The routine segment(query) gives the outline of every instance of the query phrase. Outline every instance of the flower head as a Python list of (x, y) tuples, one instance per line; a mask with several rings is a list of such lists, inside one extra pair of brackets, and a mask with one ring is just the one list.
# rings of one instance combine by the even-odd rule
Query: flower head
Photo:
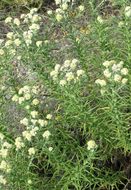
[(38, 116), (38, 112), (36, 111), (31, 111), (31, 115), (33, 118), (37, 118), (35, 117)]
[(63, 16), (62, 15), (58, 13), (56, 16), (56, 19), (59, 23), (63, 18)]
[(84, 11), (84, 7), (85, 6), (81, 5), (78, 7), (80, 12), (83, 12)]
[(25, 118), (21, 120), (20, 123), (21, 124), (26, 125), (24, 126), (28, 126), (29, 122), (27, 118)]
[(92, 150), (93, 151), (97, 146), (94, 140), (91, 140), (87, 142), (87, 148), (88, 150)]
[(12, 19), (12, 17), (7, 17), (5, 20), (6, 25), (7, 23), (11, 23)]
[(43, 133), (43, 138), (44, 138), (48, 139), (51, 134), (50, 131), (48, 131), (48, 130)]
[(131, 6), (127, 6), (125, 9), (125, 15), (126, 17), (130, 17), (131, 15)]
[(37, 41), (36, 44), (37, 47), (40, 47), (42, 45), (42, 41)]
[(20, 24), (20, 20), (17, 18), (15, 18), (13, 22), (14, 22), (15, 25), (19, 26)]
[(121, 75), (117, 74), (115, 74), (114, 77), (114, 81), (116, 82), (120, 82), (122, 78)]
[(4, 55), (4, 53), (5, 53), (3, 49), (0, 49), (0, 55)]
[(30, 156), (35, 154), (36, 152), (35, 148), (33, 147), (31, 148), (30, 149), (29, 147), (28, 152)]
[(122, 68), (121, 71), (122, 76), (123, 75), (127, 75), (128, 73), (128, 69), (126, 68)]

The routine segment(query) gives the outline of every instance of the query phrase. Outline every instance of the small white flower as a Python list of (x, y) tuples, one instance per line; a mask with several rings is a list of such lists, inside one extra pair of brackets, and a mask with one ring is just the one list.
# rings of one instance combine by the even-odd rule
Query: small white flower
[(56, 19), (59, 23), (63, 18), (63, 16), (61, 14), (58, 14), (56, 15)]
[(122, 76), (123, 75), (127, 75), (128, 73), (128, 69), (126, 68), (122, 68), (121, 71)]
[(122, 27), (124, 24), (123, 20), (122, 22), (121, 20), (118, 24), (118, 27)]
[(41, 20), (41, 17), (37, 15), (33, 15), (32, 19), (30, 20), (33, 22), (37, 22)]
[(74, 79), (74, 74), (71, 72), (70, 72), (66, 73), (67, 82), (68, 81), (70, 81)]
[(40, 29), (40, 26), (37, 24), (33, 23), (29, 28), (31, 30), (35, 30), (33, 31), (38, 30)]
[(83, 75), (84, 73), (85, 72), (81, 69), (79, 70), (77, 70), (77, 75), (78, 77)]
[(48, 139), (51, 134), (50, 131), (48, 131), (48, 130), (43, 133), (43, 138), (44, 138)]
[[(29, 21), (29, 17), (25, 17), (23, 23), (28, 23)], [(26, 14), (26, 16), (27, 16), (27, 15)]]
[(52, 15), (53, 11), (52, 13), (52, 10), (48, 10), (47, 13), (48, 15)]
[(30, 30), (23, 32), (23, 36), (25, 40), (31, 40), (33, 36), (33, 32)]
[(49, 44), (49, 40), (45, 40), (44, 42), (45, 44)]
[(77, 59), (73, 59), (72, 62), (73, 64), (77, 64), (79, 61)]
[(52, 119), (52, 115), (51, 114), (47, 114), (46, 119), (51, 120)]
[(67, 82), (65, 81), (67, 80), (60, 80), (60, 84), (61, 86), (65, 86)]
[(5, 185), (7, 182), (5, 178), (1, 175), (0, 176), (0, 184), (1, 184)]
[(55, 71), (58, 72), (61, 66), (59, 65), (61, 64), (56, 64), (55, 67)]
[(125, 9), (125, 15), (126, 17), (130, 17), (131, 15), (131, 6), (127, 6)]
[(105, 61), (103, 64), (103, 66), (108, 67), (111, 65), (110, 62), (111, 61)]
[(120, 70), (120, 69), (117, 64), (113, 64), (112, 69), (113, 72), (116, 72)]
[(20, 24), (20, 20), (17, 18), (15, 18), (13, 22), (14, 22), (15, 25), (19, 26)]
[(121, 84), (125, 84), (129, 81), (128, 80), (127, 78), (123, 78), (121, 82), (123, 83)]
[(39, 100), (35, 98), (32, 102), (33, 105), (38, 105), (39, 104)]
[(5, 41), (2, 39), (0, 39), (0, 45)]
[(30, 106), (28, 105), (24, 107), (26, 108), (25, 109), (29, 110), (30, 108)]
[(23, 19), (27, 16), (25, 14), (21, 14), (20, 18)]
[(12, 145), (5, 141), (2, 146), (4, 148), (8, 148), (9, 150), (12, 146)]
[(20, 123), (21, 124), (26, 125), (24, 126), (28, 126), (29, 122), (27, 118), (25, 118), (21, 120)]
[(102, 88), (101, 90), (100, 88), (100, 92), (102, 96), (105, 94), (106, 90)]
[(36, 136), (37, 132), (39, 129), (40, 128), (37, 127), (33, 128), (30, 132), (31, 136)]
[(18, 38), (14, 40), (14, 42), (17, 47), (20, 46), (21, 42)]
[(36, 44), (37, 47), (40, 47), (42, 45), (42, 41), (37, 41)]
[(0, 134), (0, 140), (3, 140), (5, 136), (1, 133)]
[(24, 91), (23, 87), (22, 89), (21, 87), (18, 92), (19, 95), (22, 95)]
[(100, 85), (101, 87), (106, 86), (106, 81), (105, 80), (97, 79), (95, 82), (95, 83)]
[(8, 155), (8, 149), (2, 148), (0, 151), (0, 155), (2, 158), (6, 158)]
[(47, 125), (49, 123), (45, 120), (39, 119), (38, 122), (40, 125), (41, 127), (42, 125), (42, 127)]
[(61, 8), (57, 8), (56, 11), (57, 14), (61, 14), (61, 16), (64, 12)]
[(22, 138), (21, 137), (17, 137), (15, 140), (16, 151), (17, 150), (18, 150), (24, 147), (25, 146), (23, 142), (22, 143)]
[(106, 86), (106, 81), (105, 80), (101, 80), (100, 83), (100, 85), (103, 86), (101, 87)]
[(14, 32), (8, 32), (6, 36), (7, 36), (8, 39), (12, 39), (14, 34), (12, 33)]
[(24, 93), (29, 93), (30, 91), (30, 87), (27, 85), (26, 85), (22, 88)]
[(99, 17), (98, 15), (97, 20), (100, 24), (104, 23), (104, 21), (100, 15)]
[(0, 55), (4, 55), (4, 53), (5, 53), (3, 49), (0, 49)]
[(32, 44), (32, 40), (27, 40), (29, 39), (25, 40), (26, 45), (28, 46)]
[(32, 184), (32, 180), (29, 179), (27, 182), (30, 186)]
[(11, 23), (12, 19), (12, 17), (7, 17), (5, 20), (6, 25), (7, 23)]
[(71, 69), (75, 69), (77, 65), (76, 63), (71, 62), (70, 67)]
[(34, 147), (30, 148), (29, 147), (28, 152), (30, 156), (32, 155), (35, 155), (36, 151)]
[(114, 81), (116, 82), (120, 82), (122, 78), (119, 74), (115, 74), (114, 77)]
[(33, 118), (36, 118), (38, 116), (38, 112), (36, 111), (31, 111), (31, 113), (30, 113)]
[(23, 97), (19, 97), (18, 103), (21, 104), (25, 101), (25, 98)]
[(32, 89), (32, 93), (34, 94), (38, 94), (39, 90), (39, 87), (37, 86), (33, 86)]
[(18, 56), (17, 59), (18, 60), (20, 61), (22, 57), (20, 56)]
[(57, 5), (61, 4), (61, 0), (55, 0), (56, 5)]
[(91, 140), (87, 142), (87, 148), (88, 150), (92, 150), (93, 151), (96, 147), (97, 149), (97, 146), (94, 140)]
[(31, 141), (32, 136), (30, 132), (28, 131), (23, 131), (22, 133), (23, 137), (29, 141)]
[(53, 147), (49, 147), (49, 148), (50, 153), (53, 149)]
[(109, 69), (105, 69), (104, 72), (103, 72), (105, 77), (110, 78), (111, 76), (111, 72), (110, 74)]
[(12, 101), (17, 102), (19, 99), (18, 95), (15, 95), (12, 97)]
[(37, 122), (37, 120), (36, 119), (31, 119), (31, 121), (33, 124), (34, 126)]
[(5, 44), (5, 47), (7, 47), (11, 45), (12, 45), (13, 41), (11, 40), (7, 40)]
[(68, 4), (67, 3), (63, 3), (61, 6), (64, 11), (68, 9)]
[(70, 66), (71, 62), (70, 60), (65, 60), (63, 65), (66, 69), (67, 68)]
[(54, 70), (50, 72), (50, 76), (53, 77), (57, 77), (58, 75), (58, 71)]
[(83, 12), (85, 8), (83, 7), (85, 6), (81, 5), (78, 7), (80, 12)]
[(27, 100), (28, 100), (32, 97), (31, 96), (29, 93), (25, 93), (27, 94), (24, 94), (24, 98)]
[(100, 82), (100, 79), (98, 79), (94, 82), (97, 84), (101, 83)]
[(120, 61), (117, 65), (117, 66), (120, 70), (123, 66), (124, 62), (122, 61)]
[(5, 160), (2, 160), (0, 165), (0, 169), (4, 171), (8, 172), (10, 168), (8, 164)]
[(38, 10), (38, 8), (33, 8), (30, 10), (30, 14), (33, 14), (37, 12)]

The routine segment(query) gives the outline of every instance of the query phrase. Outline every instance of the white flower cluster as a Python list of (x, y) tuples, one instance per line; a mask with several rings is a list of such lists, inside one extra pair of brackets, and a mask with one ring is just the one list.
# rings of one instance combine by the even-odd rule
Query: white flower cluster
[[(128, 74), (128, 69), (124, 67), (123, 68), (124, 62), (122, 61), (121, 60), (118, 64), (116, 61), (112, 60), (110, 61), (106, 61), (103, 63), (104, 69), (103, 73), (104, 77), (104, 79), (98, 79), (94, 82), (97, 84), (101, 86), (102, 88), (106, 86), (107, 84), (107, 82), (113, 82), (118, 83), (124, 85), (126, 84), (128, 80), (125, 76), (129, 75)], [(100, 89), (102, 90), (103, 93), (104, 91), (104, 89)]]
[(85, 76), (85, 74), (84, 70), (80, 69), (79, 68), (79, 64), (78, 66), (79, 61), (76, 59), (72, 59), (74, 60), (66, 60), (63, 65), (57, 64), (55, 66), (54, 70), (50, 72), (50, 76), (52, 77), (53, 81), (54, 81), (60, 84), (60, 86), (66, 86), (64, 85), (69, 84), (73, 81), (75, 83), (79, 80), (84, 76)]
[[(38, 86), (32, 86), (34, 87), (28, 86), (27, 85), (19, 89), (18, 94), (19, 95), (14, 95), (12, 98), (13, 101), (19, 104), (25, 103), (27, 104), (24, 108), (28, 110), (28, 113), (29, 115), (27, 119), (26, 117), (21, 120), (20, 119), (20, 124), (24, 126), (25, 130), (22, 132), (22, 136), (15, 139), (15, 144), (16, 150), (18, 150), (24, 147), (25, 147), (25, 141), (31, 142), (33, 137), (35, 137), (40, 129), (41, 129), (41, 127), (47, 126), (48, 122), (48, 121), (52, 119), (52, 115), (51, 114), (47, 114), (45, 119), (43, 119), (39, 118), (39, 112), (33, 108), (37, 106), (41, 103), (40, 102), (36, 97), (34, 99), (34, 96), (39, 95), (37, 94), (41, 91), (40, 90)], [(35, 154), (36, 150), (34, 147), (30, 147), (28, 151), (29, 155), (30, 156)], [(48, 139), (51, 134), (48, 130), (43, 133), (43, 138), (44, 138)], [(29, 103), (28, 105), (27, 103), (28, 101)]]
[[(23, 40), (27, 46), (31, 45), (32, 44), (34, 35), (35, 35), (40, 28), (40, 24), (41, 18), (37, 13), (36, 14), (37, 10), (38, 9), (34, 8), (33, 9), (32, 8), (28, 14), (22, 14), (20, 17), (20, 19), (18, 18), (7, 17), (5, 20), (5, 23), (10, 25), (11, 27), (13, 24), (13, 29), (14, 27), (14, 26), (18, 28), (12, 32), (8, 32), (7, 34), (7, 38), (4, 47), (10, 49), (9, 53), (15, 55), (16, 53), (16, 48), (17, 48), (22, 44)], [(37, 47), (40, 47), (42, 45), (42, 41), (37, 41), (36, 44)], [(2, 49), (0, 49), (0, 55), (2, 55), (4, 54), (4, 50)], [(25, 22), (26, 24), (25, 30), (24, 28)], [(23, 32), (21, 35), (21, 31)]]
[[(64, 1), (59, 0), (55, 0), (56, 5), (60, 7), (56, 9), (55, 12), (55, 17), (58, 22), (60, 22), (65, 16), (65, 14), (68, 8), (68, 2), (69, 4), (70, 0), (62, 0)], [(52, 10), (48, 10), (47, 13), (48, 15), (52, 15), (53, 14)]]
[(94, 140), (91, 140), (87, 142), (87, 149), (91, 151), (94, 151), (95, 148), (96, 150), (97, 146), (97, 145)]
[[(9, 152), (12, 147), (12, 145), (3, 139), (5, 139), (5, 137), (1, 132), (0, 134), (0, 148), (1, 146), (0, 153), (0, 161), (1, 159), (0, 164), (0, 171), (1, 171), (6, 174), (8, 174), (11, 170), (10, 164), (8, 162), (8, 158)], [(1, 184), (5, 185), (7, 181), (6, 182), (6, 178), (2, 175), (0, 175), (0, 184)]]
[(126, 6), (125, 9), (125, 16), (127, 17), (131, 17), (131, 6)]
[[(39, 100), (36, 98), (32, 99), (36, 94), (37, 96), (39, 92), (39, 87), (37, 86), (29, 87), (31, 86), (25, 85), (25, 86), (19, 89), (18, 94), (16, 94), (12, 97), (12, 101), (17, 102), (19, 103), (17, 104), (21, 104), (28, 100), (29, 100), (33, 99), (32, 100), (32, 105), (37, 105), (39, 104)], [(29, 106), (26, 106), (27, 109), (29, 109)]]
[[(74, 2), (74, 0), (70, 1), (72, 0), (55, 0), (56, 5), (60, 7), (56, 9), (55, 12), (55, 17), (58, 22), (60, 22), (65, 16), (66, 18), (67, 13), (66, 15), (68, 8), (68, 4), (71, 3), (73, 4)], [(82, 5), (81, 4), (78, 8), (79, 12), (83, 12), (84, 10), (84, 6)], [(52, 10), (48, 10), (47, 13), (48, 15), (52, 15), (53, 11), (52, 13)]]
[(56, 5), (61, 5), (62, 4), (71, 2), (71, 0), (55, 0)]
[(70, 0), (65, 0), (63, 1), (57, 0), (55, 1), (56, 5), (59, 5), (59, 9), (58, 7), (55, 12), (56, 16), (55, 16), (57, 21), (60, 22), (65, 16), (65, 12), (66, 12), (68, 8), (68, 2), (69, 4)]

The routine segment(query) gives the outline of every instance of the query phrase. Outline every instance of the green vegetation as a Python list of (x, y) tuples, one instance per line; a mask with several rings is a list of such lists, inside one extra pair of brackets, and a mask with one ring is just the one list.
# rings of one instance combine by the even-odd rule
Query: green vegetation
[(56, 2), (57, 7), (55, 10), (47, 9), (46, 13), (40, 14), (37, 12), (38, 8), (32, 8), (28, 12), (16, 17), (9, 16), (5, 19), (4, 23), (8, 30), (6, 37), (0, 40), (0, 140), (0, 189), (5, 190), (115, 190), (130, 189), (131, 169), (131, 132), (131, 75), (130, 71), (131, 55), (131, 34), (130, 30), (131, 22), (131, 5), (129, 1), (114, 1), (106, 3), (103, 1), (84, 1), (80, 4), (69, 2), (62, 3), (58, 0)]

